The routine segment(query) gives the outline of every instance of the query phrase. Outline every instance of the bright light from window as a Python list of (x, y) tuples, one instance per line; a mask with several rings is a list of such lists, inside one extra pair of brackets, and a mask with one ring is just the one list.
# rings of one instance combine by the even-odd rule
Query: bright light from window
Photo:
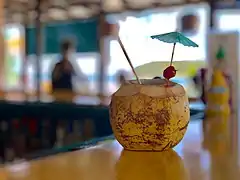
[(77, 64), (81, 70), (82, 72), (83, 73), (87, 75), (92, 75), (96, 73), (96, 58), (92, 56), (88, 56), (84, 57), (77, 57), (76, 60)]
[(215, 15), (217, 25), (220, 30), (238, 30), (239, 32), (240, 28), (240, 20), (239, 22), (240, 15), (240, 11), (238, 10), (233, 11), (229, 10), (220, 10), (216, 12), (216, 17)]
[[(119, 23), (120, 27), (120, 31), (119, 33), (122, 41), (132, 61), (134, 67), (139, 68), (145, 66), (151, 67), (148, 64), (159, 62), (169, 62), (172, 54), (173, 44), (164, 43), (156, 40), (152, 40), (149, 36), (153, 35), (176, 31), (179, 26), (179, 17), (181, 13), (194, 12), (199, 18), (199, 28), (196, 34), (188, 37), (199, 45), (199, 48), (192, 48), (177, 44), (174, 56), (174, 61), (204, 61), (206, 58), (206, 37), (208, 25), (209, 7), (206, 3), (199, 5), (190, 5), (174, 8), (167, 8), (159, 9), (138, 14), (133, 13), (120, 17), (115, 16), (115, 21)], [(110, 61), (107, 74), (109, 79), (117, 74), (121, 70), (131, 72), (129, 65), (117, 41), (115, 40), (111, 40), (110, 45)], [(119, 86), (116, 81), (109, 80), (108, 85), (105, 89), (108, 91), (114, 92)], [(153, 76), (143, 72), (143, 67), (139, 78), (152, 78)], [(161, 65), (159, 64), (159, 70), (155, 69), (157, 75), (161, 75)], [(113, 22), (114, 17), (110, 18)]]
[[(190, 37), (189, 38), (196, 42), (199, 46), (199, 48), (193, 48), (185, 47), (181, 45), (177, 45), (175, 52), (174, 61), (183, 61), (202, 60), (206, 60), (206, 32), (208, 24), (207, 20), (208, 14), (208, 6), (204, 4), (200, 6), (190, 6), (175, 8), (164, 10), (159, 10), (156, 14), (155, 12), (149, 15), (140, 18), (131, 16), (127, 17), (125, 21), (119, 21), (120, 27), (120, 35), (125, 46), (132, 60), (135, 67), (151, 62), (156, 61), (170, 61), (173, 45), (157, 41), (150, 38), (151, 35), (164, 33), (174, 31), (178, 28), (178, 18), (179, 14), (183, 11), (188, 11), (193, 8), (197, 9), (194, 12), (199, 16), (200, 20), (200, 25), (199, 30), (197, 34)], [(109, 68), (109, 74), (114, 74), (118, 70), (123, 68), (129, 70), (129, 66), (126, 62), (125, 58), (120, 47), (116, 41), (111, 41), (111, 62)]]

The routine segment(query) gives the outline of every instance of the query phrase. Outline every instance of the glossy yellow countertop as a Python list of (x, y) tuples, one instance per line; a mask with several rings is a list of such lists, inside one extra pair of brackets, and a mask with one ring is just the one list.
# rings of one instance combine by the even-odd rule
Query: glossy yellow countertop
[(96, 146), (82, 150), (53, 156), (30, 162), (19, 162), (11, 165), (7, 165), (0, 170), (0, 180), (72, 180), (235, 180), (239, 179), (239, 168), (237, 164), (237, 160), (236, 147), (233, 138), (233, 134), (234, 130), (228, 124), (234, 120), (230, 119), (216, 118), (202, 121), (191, 122), (187, 131), (186, 135), (181, 143), (173, 150), (162, 152), (136, 152), (124, 151), (117, 141), (109, 141), (103, 142)]

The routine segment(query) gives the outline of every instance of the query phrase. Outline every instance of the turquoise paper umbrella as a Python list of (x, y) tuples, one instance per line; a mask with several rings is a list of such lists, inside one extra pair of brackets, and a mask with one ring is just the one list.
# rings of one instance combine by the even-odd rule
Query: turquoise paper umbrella
[(194, 42), (189, 39), (180, 33), (178, 32), (171, 32), (169, 33), (162, 34), (158, 35), (154, 35), (150, 37), (153, 39), (157, 39), (163, 42), (169, 43), (173, 43), (174, 44), (173, 47), (172, 55), (170, 65), (172, 65), (173, 58), (175, 49), (176, 43), (179, 43), (185, 46), (192, 47), (198, 47), (198, 45)]

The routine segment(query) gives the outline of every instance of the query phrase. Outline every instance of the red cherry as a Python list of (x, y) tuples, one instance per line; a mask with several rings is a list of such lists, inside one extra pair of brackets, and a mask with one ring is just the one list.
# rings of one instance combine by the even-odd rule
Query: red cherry
[(163, 74), (164, 78), (168, 80), (176, 76), (176, 71), (177, 71), (174, 66), (169, 66), (164, 70)]

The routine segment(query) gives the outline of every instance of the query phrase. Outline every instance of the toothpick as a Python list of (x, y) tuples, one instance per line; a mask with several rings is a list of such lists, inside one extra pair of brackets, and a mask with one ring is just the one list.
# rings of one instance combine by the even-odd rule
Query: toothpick
[(118, 41), (125, 56), (132, 70), (132, 71), (134, 74), (136, 78), (138, 83), (141, 84), (142, 84), (135, 71), (131, 61), (129, 57), (123, 44), (119, 36), (118, 37)]

